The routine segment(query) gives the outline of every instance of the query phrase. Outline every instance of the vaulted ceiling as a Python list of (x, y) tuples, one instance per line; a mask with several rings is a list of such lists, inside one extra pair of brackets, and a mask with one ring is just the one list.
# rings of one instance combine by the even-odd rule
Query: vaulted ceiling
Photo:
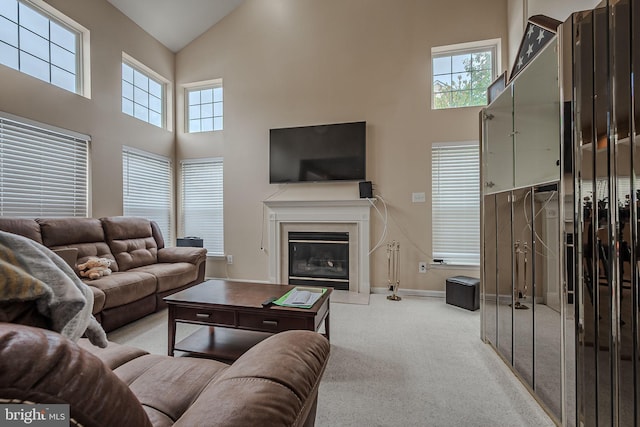
[(177, 52), (214, 25), (241, 4), (243, 0), (107, 0), (113, 5), (173, 52)]

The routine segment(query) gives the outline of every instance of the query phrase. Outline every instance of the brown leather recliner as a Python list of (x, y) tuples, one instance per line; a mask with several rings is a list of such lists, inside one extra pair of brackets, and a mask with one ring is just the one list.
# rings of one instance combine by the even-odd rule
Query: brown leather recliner
[(231, 365), (207, 359), (153, 355), (136, 348), (110, 343), (106, 349), (98, 349), (82, 338), (77, 344), (54, 332), (36, 327), (0, 322), (0, 402), (70, 404), (71, 425), (128, 427), (161, 426), (312, 426), (315, 421), (318, 387), (329, 356), (329, 343), (322, 335), (308, 331), (288, 331), (271, 336), (251, 349)]

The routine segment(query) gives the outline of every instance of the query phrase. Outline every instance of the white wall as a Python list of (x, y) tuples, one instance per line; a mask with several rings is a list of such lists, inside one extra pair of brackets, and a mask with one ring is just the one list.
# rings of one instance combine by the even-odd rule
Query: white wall
[[(433, 270), (425, 274), (418, 274), (418, 261), (431, 261), (431, 146), (432, 142), (478, 140), (478, 107), (433, 111), (430, 107), (430, 50), (434, 46), (497, 38), (506, 39), (506, 0), (441, 2), (386, 0), (246, 0), (241, 6), (179, 53), (176, 60), (176, 85), (222, 77), (224, 89), (224, 131), (215, 133), (185, 134), (182, 116), (177, 117), (177, 159), (216, 156), (223, 156), (225, 164), (225, 251), (233, 255), (234, 264), (209, 263), (208, 275), (228, 275), (236, 279), (268, 280), (268, 253), (259, 250), (264, 224), (262, 201), (282, 190), (279, 198), (301, 200), (359, 198), (358, 184), (269, 185), (268, 180), (268, 132), (270, 128), (365, 120), (367, 124), (368, 150), (367, 172), (377, 194), (382, 195), (389, 205), (390, 216), (386, 241), (397, 240), (401, 245), (401, 289), (444, 290), (444, 278), (461, 272), (450, 270)], [(371, 287), (384, 287), (387, 281), (385, 247), (371, 255)], [(372, 210), (372, 245), (380, 238), (383, 228), (381, 219)], [(411, 192), (426, 192), (427, 203), (411, 203)], [(177, 90), (178, 111), (182, 110), (184, 98), (181, 89)], [(477, 269), (463, 273), (477, 275)]]

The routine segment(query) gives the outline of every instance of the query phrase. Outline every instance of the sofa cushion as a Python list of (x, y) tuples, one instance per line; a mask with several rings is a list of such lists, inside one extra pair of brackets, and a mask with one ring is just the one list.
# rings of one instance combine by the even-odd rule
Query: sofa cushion
[(149, 353), (141, 349), (125, 345), (109, 342), (107, 348), (100, 348), (91, 344), (89, 340), (85, 338), (81, 338), (77, 343), (79, 346), (88, 351), (97, 357), (108, 367), (113, 370), (138, 357), (148, 354)]
[(43, 242), (39, 224), (33, 219), (16, 218), (6, 217), (0, 217), (0, 230), (3, 231), (23, 236), (42, 244)]
[(198, 273), (198, 268), (192, 264), (184, 262), (178, 263), (160, 263), (136, 268), (128, 271), (131, 272), (144, 272), (154, 275), (157, 279), (157, 292), (159, 293), (179, 288), (196, 280)]
[(97, 288), (105, 294), (105, 300), (103, 309), (106, 309), (119, 306), (136, 301), (144, 297), (154, 294), (157, 288), (157, 281), (156, 277), (148, 273), (142, 272), (119, 272), (93, 280), (84, 280), (91, 287)]
[(100, 220), (92, 218), (42, 218), (37, 220), (41, 229), (43, 244), (53, 250), (65, 248), (78, 248), (77, 263), (84, 263), (91, 256), (108, 258), (113, 261), (110, 267), (111, 271), (118, 271), (119, 267), (108, 245), (105, 241), (105, 235)]
[[(207, 385), (214, 381), (217, 376), (229, 367), (223, 363), (204, 359), (180, 357), (176, 358), (158, 355), (145, 355), (129, 362), (113, 371), (124, 383), (129, 385), (130, 390), (135, 394), (151, 418), (156, 418), (153, 425), (171, 425), (180, 418)], [(158, 388), (164, 385), (171, 385), (172, 393), (161, 393)], [(213, 401), (209, 401), (210, 409)]]
[(107, 242), (118, 263), (119, 269), (125, 271), (138, 267), (152, 264), (157, 262), (157, 253), (158, 247), (155, 239), (150, 221), (144, 218), (128, 217), (118, 216), (120, 217), (107, 217), (101, 219), (105, 233)]
[[(220, 373), (202, 392), (181, 419), (175, 423), (175, 427), (182, 426), (186, 427), (195, 425), (222, 426), (258, 425), (263, 426), (285, 426), (301, 425), (311, 411), (330, 352), (329, 342), (317, 332), (294, 330), (279, 333), (269, 337), (247, 351), (227, 369)], [(211, 402), (216, 402), (216, 407), (224, 410), (211, 411)], [(270, 413), (268, 420), (263, 416)]]

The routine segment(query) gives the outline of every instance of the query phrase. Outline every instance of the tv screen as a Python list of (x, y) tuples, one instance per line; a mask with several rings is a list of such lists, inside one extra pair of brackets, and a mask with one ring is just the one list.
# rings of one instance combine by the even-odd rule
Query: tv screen
[(354, 181), (366, 179), (365, 169), (366, 161), (366, 122), (345, 123), (274, 129), (270, 129), (270, 150), (269, 163), (270, 183), (312, 182), (327, 181)]

